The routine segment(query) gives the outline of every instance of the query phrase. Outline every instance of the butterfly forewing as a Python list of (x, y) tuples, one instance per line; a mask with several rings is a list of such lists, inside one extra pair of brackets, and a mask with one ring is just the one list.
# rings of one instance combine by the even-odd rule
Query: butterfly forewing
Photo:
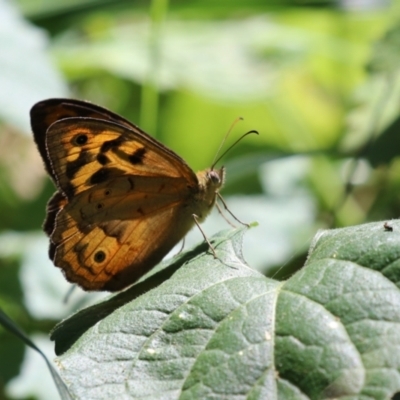
[(113, 121), (129, 128), (140, 129), (120, 116), (108, 110), (96, 105), (79, 100), (69, 99), (49, 99), (35, 104), (32, 108), (30, 113), (31, 117), (31, 124), (34, 138), (46, 167), (46, 169), (55, 182), (56, 178), (52, 170), (50, 161), (48, 157), (45, 140), (47, 130), (53, 123), (67, 118), (76, 117), (85, 117)]
[(197, 178), (188, 166), (171, 154), (161, 154), (160, 150), (149, 137), (112, 122), (86, 118), (70, 118), (53, 123), (47, 131), (46, 140), (46, 146), (53, 170), (57, 178), (57, 183), (67, 196), (71, 197), (99, 184), (112, 181), (118, 177), (125, 175), (180, 178), (186, 180), (191, 186), (196, 185)]

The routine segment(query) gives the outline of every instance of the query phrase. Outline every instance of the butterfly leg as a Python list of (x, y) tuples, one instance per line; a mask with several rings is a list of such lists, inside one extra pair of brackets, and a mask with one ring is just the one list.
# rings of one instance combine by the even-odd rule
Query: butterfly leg
[(214, 256), (214, 258), (218, 258), (218, 257), (213, 246), (212, 246), (210, 242), (206, 236), (199, 223), (198, 220), (199, 217), (195, 214), (192, 214), (194, 221), (199, 229), (201, 233), (202, 234), (204, 239), (207, 243)]
[(217, 209), (220, 214), (225, 220), (228, 224), (234, 228), (236, 228), (236, 227), (232, 222), (228, 220), (222, 211), (222, 210), (219, 204), (216, 202), (215, 204), (217, 208)]
[(185, 244), (185, 236), (182, 240), (182, 245), (180, 249), (176, 255), (178, 255), (183, 251)]
[(250, 227), (250, 225), (239, 220), (228, 208), (226, 203), (220, 194), (220, 193), (216, 192), (218, 193), (216, 193), (218, 197), (222, 203), (226, 211), (238, 222), (243, 225), (247, 227)]

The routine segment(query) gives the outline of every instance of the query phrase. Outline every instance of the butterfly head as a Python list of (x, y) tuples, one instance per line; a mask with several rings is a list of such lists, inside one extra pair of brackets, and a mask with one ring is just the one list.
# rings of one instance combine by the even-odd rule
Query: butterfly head
[(211, 193), (214, 192), (214, 193), (218, 191), (223, 185), (225, 181), (225, 173), (226, 175), (225, 167), (221, 167), (220, 169), (213, 169), (213, 168), (205, 170), (205, 183), (207, 188)]
[(200, 192), (206, 192), (211, 194), (215, 194), (223, 185), (225, 180), (225, 167), (221, 167), (220, 169), (215, 169), (211, 168), (197, 172), (197, 176), (199, 184)]
[(197, 178), (199, 182), (199, 191), (197, 197), (197, 208), (195, 214), (199, 216), (200, 221), (203, 221), (206, 216), (208, 215), (215, 203), (216, 198), (219, 190), (224, 183), (225, 179), (225, 169), (226, 168), (222, 167), (218, 169), (210, 168), (205, 170), (197, 173)]

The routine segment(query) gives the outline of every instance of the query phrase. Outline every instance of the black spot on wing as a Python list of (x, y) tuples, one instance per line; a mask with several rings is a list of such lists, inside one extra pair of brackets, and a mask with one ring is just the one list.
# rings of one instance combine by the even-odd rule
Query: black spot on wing
[(100, 149), (101, 153), (105, 153), (112, 149), (118, 148), (124, 141), (125, 140), (121, 137), (119, 138), (104, 142)]
[(54, 261), (55, 254), (56, 250), (56, 245), (54, 243), (50, 241), (50, 243), (48, 251), (49, 258), (53, 261)]
[(88, 180), (88, 183), (91, 185), (100, 184), (110, 180), (113, 178), (124, 175), (124, 171), (117, 168), (108, 168), (104, 167), (95, 172)]
[(105, 165), (109, 163), (110, 161), (108, 157), (104, 154), (103, 153), (99, 153), (97, 156), (97, 160), (101, 165)]
[(78, 158), (77, 159), (73, 161), (67, 162), (66, 167), (66, 175), (69, 180), (73, 179), (77, 173), (82, 167), (90, 162), (90, 155), (87, 151), (83, 150), (81, 150), (81, 151)]
[(137, 164), (142, 164), (143, 162), (144, 157), (146, 153), (146, 149), (143, 147), (135, 150), (133, 154), (129, 156), (129, 160), (132, 164), (136, 165)]
[(64, 185), (66, 186), (62, 188), (63, 191), (67, 198), (70, 199), (74, 196), (75, 192), (75, 187), (69, 182)]
[(92, 175), (89, 180), (90, 184), (94, 185), (95, 184), (99, 184), (104, 182), (108, 180), (110, 176), (110, 169), (105, 168), (101, 168)]

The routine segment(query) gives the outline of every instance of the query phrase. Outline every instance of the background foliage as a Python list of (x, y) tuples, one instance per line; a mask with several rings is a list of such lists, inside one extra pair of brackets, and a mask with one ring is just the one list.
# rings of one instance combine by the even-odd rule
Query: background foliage
[[(30, 0), (0, 1), (0, 306), (52, 357), (52, 345), (48, 339), (48, 331), (62, 318), (99, 297), (75, 291), (66, 305), (63, 300), (69, 286), (47, 259), (47, 240), (40, 231), (45, 204), (53, 189), (44, 172), (30, 134), (29, 109), (35, 102), (45, 98), (66, 96), (87, 99), (111, 109), (134, 121), (186, 159), (195, 170), (209, 166), (224, 134), (237, 115), (245, 119), (234, 128), (233, 137), (249, 129), (258, 129), (260, 136), (247, 138), (223, 160), (229, 172), (224, 194), (233, 212), (246, 221), (256, 220), (261, 224), (246, 236), (244, 254), (250, 265), (270, 276), (285, 278), (302, 265), (312, 235), (319, 228), (341, 227), (374, 220), (396, 218), (399, 213), (400, 164), (397, 156), (399, 152), (399, 84), (398, 79), (400, 32), (400, 1), (370, 3), (363, 8), (362, 2), (306, 1), (209, 1), (163, 2), (88, 0), (34, 1)], [(55, 398), (51, 379), (42, 360), (24, 349), (23, 345), (0, 328), (0, 398)], [(204, 226), (207, 233), (217, 232), (224, 223), (216, 214)], [(188, 244), (202, 240), (198, 232), (192, 232)]]

